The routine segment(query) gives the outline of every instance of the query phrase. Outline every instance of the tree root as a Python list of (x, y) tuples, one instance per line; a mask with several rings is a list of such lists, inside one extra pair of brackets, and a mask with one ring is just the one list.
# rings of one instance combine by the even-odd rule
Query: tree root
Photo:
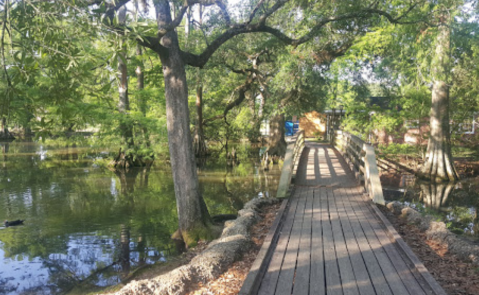
[(5, 132), (1, 131), (0, 131), (0, 139), (3, 140), (8, 141), (12, 141), (16, 139), (14, 135), (8, 131)]
[(434, 221), (433, 217), (429, 216), (424, 216), (412, 208), (405, 206), (398, 202), (392, 202), (385, 205), (389, 210), (395, 214), (400, 214), (400, 217), (405, 218), (407, 222), (414, 224), (423, 232), (425, 232), (427, 238), (433, 240), (438, 243), (447, 246), (448, 251), (456, 255), (461, 259), (465, 261), (470, 261), (479, 267), (479, 245), (473, 244), (472, 242), (462, 239), (455, 234), (449, 231), (445, 223)]
[(216, 278), (228, 269), (231, 264), (240, 259), (245, 252), (249, 250), (253, 243), (249, 231), (250, 227), (259, 220), (259, 213), (262, 206), (279, 202), (279, 199), (254, 199), (245, 204), (244, 208), (238, 212), (238, 219), (226, 222), (223, 232), (220, 238), (211, 242), (205, 250), (197, 256), (188, 264), (178, 268), (169, 273), (162, 275), (150, 280), (133, 281), (116, 293), (114, 293), (120, 295), (135, 294), (186, 294), (193, 287), (200, 283)]
[(144, 159), (141, 157), (134, 157), (131, 155), (129, 155), (124, 152), (120, 149), (118, 155), (111, 161), (109, 165), (117, 169), (127, 169), (135, 167), (145, 167), (149, 168), (153, 164), (153, 160), (151, 159)]

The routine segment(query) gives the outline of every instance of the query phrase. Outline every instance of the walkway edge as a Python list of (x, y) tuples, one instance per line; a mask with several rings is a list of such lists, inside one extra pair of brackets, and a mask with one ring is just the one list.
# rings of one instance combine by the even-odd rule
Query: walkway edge
[(292, 198), (288, 198), (283, 200), (280, 208), (276, 217), (274, 221), (252, 266), (246, 278), (243, 283), (242, 287), (238, 294), (241, 295), (250, 295), (255, 293), (258, 291), (262, 277), (263, 277), (266, 270), (273, 254), (275, 246), (279, 237), (280, 230), (284, 220), (286, 209)]
[(424, 265), (414, 253), (411, 249), (398, 233), (393, 226), (375, 204), (373, 204), (371, 200), (362, 195), (366, 200), (367, 198), (367, 203), (371, 206), (375, 213), (379, 218), (382, 222), (386, 229), (386, 232), (391, 241), (397, 245), (398, 247), (405, 255), (414, 266), (414, 267), (417, 272), (424, 280), (435, 294), (440, 295), (448, 295), (444, 290), (434, 278)]

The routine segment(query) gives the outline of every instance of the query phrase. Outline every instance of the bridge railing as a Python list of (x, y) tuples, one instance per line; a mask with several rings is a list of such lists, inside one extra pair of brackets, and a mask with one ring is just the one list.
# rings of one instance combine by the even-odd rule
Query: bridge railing
[(304, 147), (305, 138), (304, 137), (304, 132), (302, 130), (295, 134), (294, 140), (288, 144), (287, 149), (284, 160), (276, 197), (279, 198), (284, 198), (288, 197), (288, 192), (294, 170), (297, 163)]
[(376, 203), (385, 204), (382, 188), (379, 177), (379, 171), (377, 165), (375, 152), (373, 147), (356, 136), (350, 134), (336, 129), (330, 143), (337, 148), (346, 160), (357, 178), (364, 181), (364, 185), (371, 199)]

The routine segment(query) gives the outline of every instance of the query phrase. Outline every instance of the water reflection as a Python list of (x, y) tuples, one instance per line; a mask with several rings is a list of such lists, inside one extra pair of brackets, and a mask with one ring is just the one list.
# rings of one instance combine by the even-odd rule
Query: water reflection
[(436, 183), (417, 181), (412, 175), (401, 175), (396, 185), (392, 185), (391, 179), (387, 182), (388, 186), (382, 188), (387, 201), (399, 201), (420, 211), (446, 223), (449, 230), (475, 240), (479, 242), (479, 219), (477, 215), (477, 209), (479, 205), (479, 178), (469, 178), (456, 183)]
[(3, 166), (5, 169), (5, 164), (8, 160), (8, 155), (10, 143), (8, 142), (3, 142), (5, 143), (0, 143), (2, 150), (3, 162)]
[(121, 226), (120, 245), (121, 243), (120, 252), (120, 261), (122, 279), (129, 275), (131, 265), (130, 264), (130, 229), (124, 224), (122, 224)]
[[(0, 294), (58, 294), (67, 292), (73, 288), (88, 289), (115, 284), (126, 278), (131, 271), (143, 265), (167, 260), (172, 255), (176, 255), (177, 247), (169, 238), (177, 227), (176, 209), (173, 184), (169, 165), (158, 161), (155, 166), (123, 171), (112, 171), (98, 167), (92, 160), (107, 154), (103, 149), (96, 150), (72, 145), (57, 147), (47, 146), (32, 142), (28, 143), (2, 144), (2, 168), (0, 174), (0, 220), (26, 219), (24, 227), (0, 228)], [(242, 208), (243, 204), (260, 193), (274, 196), (280, 173), (279, 166), (267, 172), (260, 168), (258, 159), (244, 160), (233, 168), (226, 166), (226, 159), (205, 162), (199, 170), (200, 186), (211, 215), (233, 213)]]

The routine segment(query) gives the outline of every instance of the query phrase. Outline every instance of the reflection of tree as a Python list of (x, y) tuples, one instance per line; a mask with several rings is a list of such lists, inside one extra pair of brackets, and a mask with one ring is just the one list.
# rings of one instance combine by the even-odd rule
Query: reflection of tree
[[(9, 176), (7, 165), (8, 158), (9, 146), (10, 144), (7, 142), (2, 142), (0, 145), (2, 149), (3, 160), (2, 165), (3, 169), (1, 169), (2, 171), (2, 176), (0, 179), (0, 184), (2, 184), (2, 182), (8, 182)], [(12, 211), (11, 210), (11, 205), (10, 198), (6, 196), (5, 208), (7, 212), (7, 215), (10, 215)], [(1, 193), (7, 195), (8, 193), (5, 188), (6, 186), (2, 185), (3, 189)]]
[(67, 144), (61, 152), (60, 155), (60, 159), (68, 161), (69, 160), (78, 160), (79, 157), (78, 154), (77, 146), (74, 142), (71, 146)]
[(279, 165), (272, 165), (270, 170), (265, 171), (264, 169), (261, 169), (261, 165), (257, 164), (255, 167), (255, 191), (259, 192), (263, 192), (264, 196), (267, 197), (273, 197), (278, 185), (279, 180), (279, 176), (281, 172)]
[[(92, 167), (92, 162), (82, 161), (61, 160), (59, 153), (50, 153), (42, 162), (37, 152), (39, 147), (36, 143), (12, 143), (9, 147), (8, 177), (12, 181), (7, 183), (7, 177), (3, 177), (4, 170), (0, 171), (1, 198), (0, 214), (4, 219), (23, 218), (28, 219), (25, 227), (0, 231), (0, 246), (5, 253), (6, 261), (20, 262), (33, 259), (44, 262), (43, 268), (48, 270), (48, 286), (61, 286), (66, 290), (69, 284), (79, 282), (81, 286), (105, 285), (118, 280), (120, 271), (135, 267), (177, 252), (169, 237), (177, 228), (177, 221), (173, 182), (167, 165), (134, 169), (118, 174)], [(261, 169), (255, 169), (253, 162), (245, 160), (240, 164), (230, 169), (226, 168), (226, 159), (210, 159), (200, 169), (200, 176), (204, 180), (202, 184), (203, 193), (213, 214), (234, 213), (259, 192), (274, 189), (275, 169), (266, 172)], [(74, 150), (70, 145), (68, 154)], [(126, 243), (128, 235), (131, 244)], [(119, 259), (129, 257), (129, 261)], [(119, 227), (123, 224), (130, 228)], [(83, 156), (83, 160), (91, 159)]]
[(121, 244), (119, 261), (121, 266), (121, 272), (123, 277), (129, 276), (128, 275), (130, 271), (130, 230), (127, 225), (122, 224), (121, 226), (120, 243)]
[(146, 240), (144, 236), (145, 235), (143, 231), (142, 230), (139, 234), (136, 250), (139, 254), (139, 262), (138, 260), (139, 266), (145, 265), (147, 256)]
[[(235, 210), (240, 210), (242, 209), (244, 204), (240, 197), (237, 193), (239, 191), (237, 190), (230, 190), (228, 187), (228, 176), (230, 173), (231, 172), (226, 172), (224, 175), (223, 185), (225, 192), (227, 195), (231, 205)], [(235, 193), (232, 192), (234, 191)]]
[[(45, 281), (32, 282), (31, 294), (56, 293), (46, 290), (51, 286), (60, 286), (57, 291), (62, 292), (81, 281), (82, 286), (99, 285), (108, 285), (118, 281), (120, 269), (126, 273), (131, 264), (130, 268), (155, 260), (174, 252), (169, 236), (177, 228), (176, 210), (173, 184), (166, 165), (160, 173), (150, 174), (150, 167), (146, 167), (115, 176), (108, 171), (93, 167), (90, 161), (72, 161), (76, 156), (69, 155), (68, 160), (61, 160), (64, 145), (59, 153), (51, 153), (44, 161), (40, 160), (38, 152), (39, 145), (35, 143), (12, 143), (9, 147), (8, 177), (3, 177), (6, 169), (0, 169), (0, 201), (5, 206), (0, 206), (0, 216), (4, 219), (22, 218), (27, 220), (26, 225), (22, 227), (0, 230), (0, 246), (5, 254), (5, 261), (0, 262), (0, 269), (9, 262), (16, 265), (24, 265), (26, 260), (34, 260), (43, 262), (41, 269), (49, 271)], [(46, 282), (49, 282), (45, 290), (33, 289)], [(115, 225), (129, 224), (128, 232)], [(112, 175), (121, 188), (112, 187)], [(137, 242), (137, 246), (126, 243), (128, 234), (131, 241)], [(17, 278), (17, 281), (27, 282), (28, 278)], [(70, 145), (67, 155), (75, 151)], [(130, 206), (134, 196), (134, 206)], [(0, 294), (4, 293), (1, 286)]]
[(143, 167), (141, 171), (140, 182), (140, 187), (143, 188), (148, 188), (149, 178), (150, 171), (151, 167), (151, 165), (146, 165), (148, 166)]
[(420, 197), (425, 205), (427, 207), (435, 209), (439, 209), (445, 205), (448, 198), (450, 194), (454, 187), (454, 183), (438, 183), (429, 182), (425, 183), (420, 183), (421, 193)]
[(140, 169), (136, 168), (131, 168), (133, 169), (115, 169), (114, 171), (115, 175), (119, 178), (120, 182), (121, 191), (122, 195), (128, 195), (134, 192), (136, 180), (137, 177), (140, 172)]
[(5, 142), (0, 143), (0, 144), (2, 148), (3, 162), (3, 168), (6, 168), (6, 163), (8, 160), (8, 155), (10, 144), (11, 143)]

